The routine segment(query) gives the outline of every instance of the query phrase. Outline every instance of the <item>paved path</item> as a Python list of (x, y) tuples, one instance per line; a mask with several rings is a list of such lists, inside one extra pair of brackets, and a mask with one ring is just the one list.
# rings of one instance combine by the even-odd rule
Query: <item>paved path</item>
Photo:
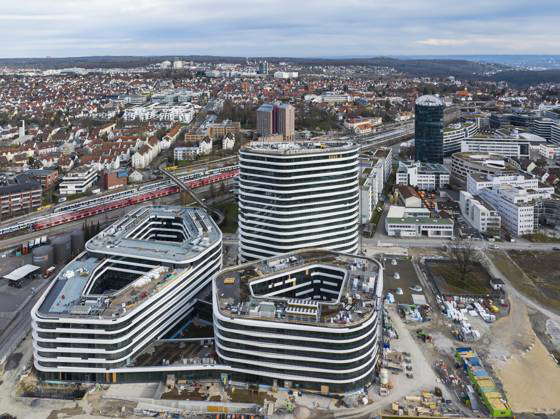
[(438, 382), (436, 375), (423, 353), (418, 343), (415, 341), (407, 328), (393, 308), (389, 308), (388, 312), (394, 327), (397, 331), (399, 339), (392, 341), (392, 346), (400, 351), (406, 351), (411, 354), (412, 366), (415, 373), (414, 379), (407, 379), (403, 372), (399, 376), (392, 375), (391, 378), (395, 383), (395, 387), (389, 395), (369, 405), (353, 409), (338, 410), (333, 412), (335, 417), (340, 418), (364, 417), (366, 415), (377, 414), (383, 409), (387, 408), (391, 403), (402, 399), (409, 394), (423, 390), (433, 391), (435, 386), (439, 386), (444, 391), (444, 395), (449, 399), (449, 394), (446, 388)]

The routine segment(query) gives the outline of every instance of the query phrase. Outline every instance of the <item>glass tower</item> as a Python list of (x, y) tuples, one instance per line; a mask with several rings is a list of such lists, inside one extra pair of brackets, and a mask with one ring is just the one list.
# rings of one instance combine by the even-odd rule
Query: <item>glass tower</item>
[(444, 109), (444, 105), (441, 99), (435, 96), (426, 95), (418, 98), (415, 105), (415, 139), (416, 159), (417, 161), (433, 163), (443, 163)]

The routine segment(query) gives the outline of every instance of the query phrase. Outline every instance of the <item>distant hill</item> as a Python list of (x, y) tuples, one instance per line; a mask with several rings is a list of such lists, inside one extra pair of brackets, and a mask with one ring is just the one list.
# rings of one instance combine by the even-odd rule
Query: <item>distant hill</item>
[[(365, 65), (393, 67), (398, 71), (414, 76), (441, 77), (452, 76), (467, 78), (509, 67), (497, 64), (485, 63), (463, 60), (441, 59), (400, 59), (384, 57), (343, 59), (301, 58), (279, 57), (263, 57), (271, 63), (285, 61), (302, 64), (331, 65)], [(55, 58), (34, 58), (0, 59), (0, 65), (24, 67), (53, 68), (81, 67), (86, 68), (102, 68), (117, 67), (128, 68), (148, 65), (167, 60), (178, 59), (201, 62), (219, 62), (242, 63), (246, 61), (246, 57), (192, 56), (106, 56)]]
[(560, 83), (560, 70), (556, 69), (552, 69), (550, 70), (535, 71), (523, 70), (517, 70), (503, 71), (492, 76), (488, 79), (496, 81), (506, 81), (511, 86), (521, 88), (543, 83)]

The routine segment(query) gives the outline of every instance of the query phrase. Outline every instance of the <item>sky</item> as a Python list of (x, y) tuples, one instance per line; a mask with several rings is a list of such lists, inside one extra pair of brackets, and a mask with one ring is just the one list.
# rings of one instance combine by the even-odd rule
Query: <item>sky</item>
[(0, 0), (0, 57), (54, 57), (104, 55), (192, 55), (317, 57), (442, 54), (560, 54), (560, 0), (249, 0)]

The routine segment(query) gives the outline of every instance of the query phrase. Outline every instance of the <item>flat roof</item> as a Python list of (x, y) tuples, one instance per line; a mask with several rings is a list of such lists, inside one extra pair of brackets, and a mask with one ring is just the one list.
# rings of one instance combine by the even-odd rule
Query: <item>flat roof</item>
[[(379, 262), (366, 257), (335, 252), (322, 249), (303, 249), (294, 252), (267, 259), (247, 263), (226, 269), (217, 274), (213, 280), (214, 294), (220, 312), (227, 317), (252, 319), (282, 323), (302, 324), (325, 327), (347, 327), (365, 320), (379, 309), (378, 302), (381, 297), (382, 280)], [(326, 269), (329, 273), (325, 279), (320, 279), (320, 273)], [(314, 295), (320, 287), (322, 295)], [(317, 281), (322, 281), (320, 286), (313, 284)]]
[(407, 217), (399, 218), (387, 217), (386, 220), (388, 224), (402, 224), (425, 225), (446, 225), (450, 226), (454, 225), (453, 219), (445, 218), (441, 218), (419, 217)]
[(14, 270), (10, 273), (6, 275), (4, 275), (4, 278), (13, 281), (18, 281), (24, 278), (28, 275), (40, 269), (40, 267), (34, 265), (28, 264), (26, 264)]
[[(162, 291), (182, 278), (185, 271), (191, 269), (191, 263), (220, 240), (222, 235), (216, 224), (204, 210), (197, 208), (188, 208), (177, 206), (148, 206), (136, 209), (123, 217), (86, 243), (86, 251), (74, 259), (62, 269), (54, 280), (39, 309), (42, 314), (78, 316), (97, 316), (101, 318), (116, 317), (132, 310), (154, 295)], [(127, 260), (126, 266), (111, 266), (112, 271), (130, 275), (130, 279), (112, 289), (102, 286), (97, 289), (98, 282), (103, 280), (103, 275), (97, 275), (98, 266), (121, 260)], [(175, 231), (181, 231), (182, 236), (176, 237), (174, 241), (164, 241), (163, 236), (158, 240), (160, 234), (165, 235), (169, 223), (176, 226)], [(153, 239), (146, 228), (159, 221), (158, 232)]]
[(300, 142), (252, 142), (248, 145), (242, 148), (242, 151), (249, 152), (253, 152), (267, 154), (303, 154), (341, 151), (354, 150), (352, 149), (359, 150), (359, 146), (349, 141), (304, 141)]
[[(221, 232), (206, 211), (198, 208), (188, 208), (177, 206), (152, 206), (141, 208), (130, 213), (86, 243), (86, 249), (92, 252), (123, 256), (142, 257), (148, 260), (172, 263), (184, 263), (196, 256), (203, 250), (221, 238)], [(172, 242), (140, 239), (133, 235), (135, 231), (141, 224), (157, 220), (172, 222), (181, 222), (188, 234), (187, 240), (180, 242)]]

